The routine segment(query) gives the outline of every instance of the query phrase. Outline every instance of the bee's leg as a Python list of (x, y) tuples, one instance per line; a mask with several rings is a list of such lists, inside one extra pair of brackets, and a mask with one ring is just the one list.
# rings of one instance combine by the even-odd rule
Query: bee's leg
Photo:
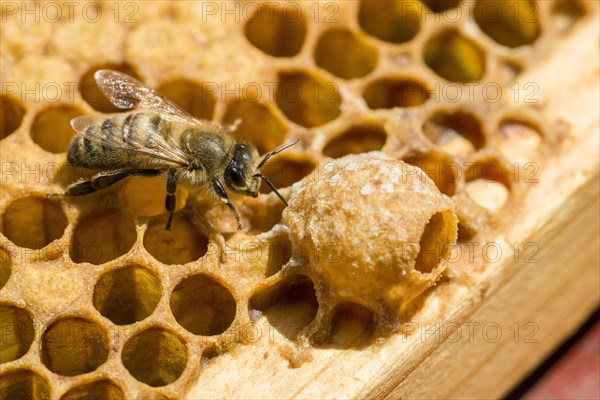
[(238, 226), (238, 230), (241, 230), (242, 228), (240, 217), (238, 212), (233, 204), (230, 200), (225, 190), (220, 182), (216, 179), (212, 181), (212, 185), (214, 190), (217, 195), (221, 200), (223, 202), (228, 206), (233, 213), (237, 221)]
[(165, 205), (166, 209), (169, 213), (168, 221), (165, 227), (166, 230), (170, 230), (172, 220), (174, 211), (176, 206), (176, 195), (175, 195), (177, 184), (177, 178), (175, 169), (169, 169), (167, 175), (167, 181), (166, 190), (167, 192), (165, 200)]
[(101, 172), (93, 176), (89, 179), (77, 182), (70, 185), (66, 190), (65, 195), (74, 196), (79, 196), (89, 194), (109, 187), (117, 183), (128, 176), (155, 176), (163, 172), (161, 170), (143, 169), (124, 169), (122, 170), (118, 170)]
[(84, 180), (72, 184), (69, 186), (64, 194), (70, 196), (79, 196), (84, 195), (95, 192), (97, 190), (93, 186), (91, 180)]

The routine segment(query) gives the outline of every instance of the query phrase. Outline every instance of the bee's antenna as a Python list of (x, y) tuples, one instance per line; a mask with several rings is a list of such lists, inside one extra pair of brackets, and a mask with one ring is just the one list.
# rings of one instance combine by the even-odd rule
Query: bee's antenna
[[(296, 140), (290, 143), (284, 145), (272, 151), (267, 153), (259, 164), (258, 163), (257, 169), (260, 169), (266, 162), (269, 158), (292, 146), (296, 144), (301, 140), (299, 139)], [(270, 182), (267, 181), (269, 185), (273, 188), (273, 187)], [(265, 180), (267, 179), (263, 177)]]
[(284, 197), (280, 194), (273, 184), (263, 175), (259, 173), (255, 175), (258, 176), (266, 182), (267, 184), (278, 197), (279, 197), (286, 207), (288, 206), (288, 204)]

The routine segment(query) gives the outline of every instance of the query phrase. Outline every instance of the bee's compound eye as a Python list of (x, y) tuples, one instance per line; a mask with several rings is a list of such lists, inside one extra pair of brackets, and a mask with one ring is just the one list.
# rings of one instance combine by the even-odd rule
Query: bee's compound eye
[(236, 186), (241, 187), (245, 186), (245, 183), (244, 178), (240, 171), (236, 169), (232, 169), (230, 173), (231, 180)]

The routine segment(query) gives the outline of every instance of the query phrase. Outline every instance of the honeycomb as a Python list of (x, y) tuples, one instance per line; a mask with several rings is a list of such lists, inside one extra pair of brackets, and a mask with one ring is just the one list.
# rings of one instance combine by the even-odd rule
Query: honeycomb
[[(519, 86), (518, 78), (552, 52), (556, 42), (581, 21), (598, 13), (595, 2), (564, 1), (367, 0), (308, 2), (140, 2), (2, 2), (1, 79), (0, 314), (2, 327), (0, 399), (181, 398), (209, 372), (212, 360), (241, 346), (253, 346), (253, 326), (268, 324), (276, 337), (273, 344), (294, 343), (304, 350), (285, 355), (292, 368), (311, 361), (310, 353), (322, 347), (346, 349), (372, 345), (402, 331), (403, 322), (418, 320), (423, 302), (454, 288), (468, 286), (494, 266), (482, 257), (450, 263), (447, 250), (498, 236), (519, 219), (520, 210), (539, 168), (544, 169), (565, 140), (564, 131), (542, 117), (535, 102), (535, 86)], [(206, 192), (179, 187), (172, 231), (165, 231), (163, 178), (132, 178), (113, 189), (78, 198), (46, 196), (93, 172), (66, 165), (65, 152), (73, 135), (69, 119), (84, 114), (119, 112), (98, 91), (92, 75), (98, 68), (126, 72), (158, 90), (196, 117), (228, 123), (242, 120), (235, 134), (254, 143), (262, 154), (296, 138), (302, 143), (270, 160), (263, 172), (290, 202), (288, 209), (265, 187), (258, 199), (232, 196), (246, 229), (239, 232), (230, 212)]]

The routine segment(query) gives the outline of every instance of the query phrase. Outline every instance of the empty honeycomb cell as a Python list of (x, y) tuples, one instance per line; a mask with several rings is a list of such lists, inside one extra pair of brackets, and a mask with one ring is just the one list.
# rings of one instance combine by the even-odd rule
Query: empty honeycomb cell
[(0, 375), (0, 400), (49, 400), (51, 391), (48, 381), (36, 373), (32, 371), (24, 369), (18, 369)]
[(190, 332), (196, 335), (211, 336), (220, 334), (229, 328), (236, 315), (236, 303), (230, 291), (222, 285), (206, 275), (194, 275), (183, 280), (174, 289), (170, 299), (170, 306), (174, 316), (180, 325)]
[(416, 259), (415, 269), (423, 273), (429, 273), (439, 266), (450, 254), (457, 234), (456, 230), (449, 229), (455, 222), (455, 216), (448, 210), (443, 212), (439, 212), (433, 215), (425, 227), (419, 243), (419, 253)]
[(58, 105), (48, 107), (39, 112), (34, 118), (31, 129), (31, 137), (33, 141), (46, 151), (53, 153), (62, 153), (66, 151), (75, 132), (70, 124), (70, 120), (75, 117), (83, 114), (78, 108), (70, 105)]
[[(316, 162), (311, 158), (305, 156), (299, 155), (282, 154), (268, 162), (264, 165), (261, 171), (273, 184), (278, 189), (288, 187), (310, 174), (316, 168)], [(260, 188), (260, 193), (270, 193), (271, 189), (264, 183)]]
[(309, 277), (302, 275), (296, 275), (286, 278), (270, 286), (260, 289), (251, 297), (250, 304), (250, 308), (262, 312), (273, 328), (279, 331), (282, 335), (291, 340), (295, 340), (303, 329), (314, 319), (317, 313), (319, 305), (316, 295), (314, 284)]
[(413, 107), (418, 106), (426, 102), (430, 96), (430, 92), (426, 85), (422, 82), (408, 78), (381, 78), (368, 84), (364, 91), (363, 96), (368, 106), (372, 109), (388, 109), (398, 107)]
[(277, 57), (293, 57), (301, 51), (305, 38), (307, 29), (306, 22), (303, 11), (298, 7), (279, 7), (266, 3), (255, 11), (250, 17), (246, 23), (244, 29), (244, 34), (250, 43), (267, 54)]
[(318, 77), (307, 72), (299, 71), (292, 71), (288, 72), (281, 72), (278, 76), (278, 84), (276, 89), (275, 98), (277, 105), (288, 119), (299, 125), (306, 127), (313, 127), (322, 125), (335, 119), (339, 116), (341, 112), (340, 108), (342, 99), (338, 91), (338, 85), (334, 82), (328, 82)]
[[(136, 215), (150, 217), (166, 213), (165, 205), (166, 189), (165, 176), (157, 176), (155, 177), (132, 177), (126, 178), (120, 186), (116, 190), (118, 200)], [(178, 185), (176, 192), (176, 202), (175, 211), (179, 210), (184, 207), (188, 196), (188, 192), (182, 185)]]
[(270, 199), (263, 203), (262, 200), (254, 201), (248, 201), (248, 210), (243, 212), (243, 217), (248, 220), (250, 225), (247, 230), (248, 233), (253, 234), (258, 234), (269, 231), (278, 223), (280, 222), (285, 205), (278, 198), (270, 200)]
[(32, 249), (41, 249), (62, 236), (67, 225), (67, 219), (58, 201), (51, 199), (33, 196), (15, 199), (6, 209), (2, 219), (2, 231), (4, 235), (16, 245)]
[(340, 28), (333, 28), (326, 31), (319, 37), (314, 53), (315, 62), (320, 67), (341, 78), (348, 79), (363, 77), (375, 69), (378, 59), (377, 49), (364, 41), (356, 34), (348, 29)]
[(137, 79), (141, 79), (129, 64), (121, 64), (107, 63), (95, 65), (88, 69), (82, 76), (79, 83), (79, 92), (85, 101), (96, 110), (105, 113), (113, 113), (121, 111), (113, 105), (104, 95), (99, 88), (94, 77), (94, 73), (98, 70), (105, 69), (114, 70), (125, 73)]
[(123, 392), (119, 387), (109, 380), (99, 380), (96, 381), (79, 385), (71, 389), (60, 398), (60, 400), (127, 400)]
[[(198, 218), (204, 226), (209, 227), (219, 232), (233, 232), (237, 231), (237, 221), (234, 215), (226, 207), (221, 201), (214, 196), (196, 196), (190, 205), (193, 212)], [(242, 226), (244, 230), (247, 229), (245, 218), (246, 214), (245, 210), (240, 207), (239, 211), (242, 218)], [(238, 200), (236, 199), (232, 201), (238, 206)], [(251, 202), (252, 198), (246, 199)]]
[(349, 154), (357, 154), (372, 151), (380, 150), (386, 142), (387, 134), (383, 126), (377, 123), (361, 123), (352, 125), (330, 140), (324, 147), (323, 152), (326, 156), (333, 158), (339, 158)]
[(202, 350), (202, 362), (203, 366), (205, 366), (209, 364), (211, 360), (212, 360), (221, 355), (223, 353), (215, 346), (213, 344)]
[(501, 183), (509, 189), (511, 186), (511, 180), (513, 176), (502, 164), (502, 163), (494, 158), (487, 159), (476, 161), (468, 164), (469, 166), (465, 173), (465, 179), (468, 183), (479, 179), (483, 179), (489, 181)]
[(50, 325), (44, 333), (42, 338), (41, 355), (42, 361), (51, 371), (64, 376), (74, 376), (94, 371), (108, 359), (109, 343), (107, 334), (103, 328), (94, 322), (79, 317), (63, 317)]
[(143, 320), (153, 312), (159, 302), (161, 294), (161, 285), (157, 277), (147, 269), (136, 265), (130, 265), (114, 270), (108, 271), (99, 279), (94, 288), (93, 299), (94, 307), (104, 316), (117, 325), (124, 325)]
[(553, 3), (552, 10), (552, 21), (554, 28), (560, 32), (565, 32), (572, 28), (585, 14), (585, 10), (580, 1), (570, 0), (558, 0)]
[(470, 198), (480, 206), (492, 211), (496, 211), (503, 207), (510, 195), (511, 181), (512, 175), (501, 163), (493, 159), (474, 162), (465, 172), (466, 185), (465, 189)]
[(466, 184), (466, 191), (468, 194), (478, 205), (491, 211), (496, 211), (502, 208), (507, 201), (510, 193), (506, 187), (500, 183), (493, 181), (482, 179), (478, 179)]
[(32, 319), (28, 312), (21, 308), (8, 304), (4, 303), (0, 305), (0, 325), (2, 328), (2, 335), (0, 338), (0, 364), (16, 360), (20, 358), (27, 353), (33, 341), (35, 333)]
[(538, 13), (538, 5), (536, 1), (532, 0), (515, 0), (510, 2), (494, 0), (478, 0), (475, 4), (473, 11), (474, 18), (481, 30), (499, 44), (512, 48), (533, 43), (538, 37), (540, 33), (540, 21)]
[(153, 387), (163, 386), (175, 382), (182, 374), (186, 366), (188, 358), (188, 352), (185, 342), (177, 335), (159, 327), (151, 327), (135, 335), (125, 343), (122, 354), (122, 361), (124, 366), (135, 379)]
[(10, 277), (12, 268), (12, 263), (10, 257), (2, 250), (0, 250), (0, 291), (4, 286)]
[(264, 154), (275, 149), (282, 144), (287, 133), (287, 128), (285, 123), (281, 117), (275, 115), (270, 107), (264, 104), (247, 100), (241, 100), (228, 104), (223, 121), (232, 125), (238, 118), (242, 121), (235, 131), (234, 135), (244, 140), (246, 140), (256, 145), (260, 154)]
[(422, 6), (420, 2), (413, 0), (362, 0), (360, 4), (358, 18), (360, 27), (367, 33), (383, 41), (394, 43), (403, 43), (411, 40), (417, 35), (421, 27), (421, 16)]
[(459, 179), (460, 171), (459, 165), (454, 162), (448, 157), (440, 153), (434, 151), (429, 153), (414, 153), (402, 159), (407, 163), (413, 165), (422, 169), (435, 184), (440, 191), (449, 196), (455, 195), (456, 185)]
[(0, 140), (5, 138), (19, 128), (23, 119), (25, 112), (25, 108), (15, 97), (3, 94), (0, 97), (0, 136)]
[(198, 118), (208, 120), (212, 119), (214, 112), (216, 103), (215, 92), (206, 86), (186, 79), (177, 79), (160, 84), (157, 90), (184, 110)]
[(471, 241), (475, 236), (476, 235), (476, 231), (471, 227), (460, 219), (457, 226), (457, 243), (467, 243)]
[(185, 216), (176, 214), (173, 219), (171, 230), (165, 230), (165, 220), (162, 218), (156, 219), (150, 223), (144, 235), (143, 245), (149, 253), (160, 262), (170, 265), (177, 264), (185, 264), (189, 262), (194, 261), (205, 255), (208, 249), (208, 238), (197, 230), (195, 225), (189, 220), (189, 216)]
[(423, 55), (425, 64), (440, 76), (450, 81), (457, 82), (471, 82), (480, 80), (486, 72), (486, 60), (485, 53), (477, 44), (454, 29), (447, 29), (437, 34), (429, 39), (424, 46)]
[(266, 277), (271, 276), (280, 271), (285, 264), (289, 261), (292, 255), (292, 246), (288, 234), (283, 232), (270, 239), (269, 253), (268, 256), (266, 272), (265, 273)]
[(325, 344), (329, 346), (343, 348), (364, 346), (370, 342), (375, 331), (376, 325), (376, 321), (372, 311), (360, 304), (351, 302), (347, 302), (336, 305), (334, 309), (331, 325), (331, 330), (326, 340)]
[(70, 256), (73, 261), (78, 263), (87, 262), (98, 265), (117, 258), (129, 251), (135, 242), (136, 238), (136, 230), (133, 220), (115, 210), (106, 210), (99, 212), (89, 214), (80, 219), (75, 228), (70, 247)]
[(515, 80), (523, 71), (523, 65), (520, 63), (513, 60), (500, 59), (498, 63), (498, 77), (500, 81), (505, 82), (511, 82)]
[(538, 128), (532, 124), (514, 119), (506, 119), (501, 122), (498, 130), (500, 140), (499, 147), (502, 152), (508, 159), (522, 162), (531, 160), (542, 141), (542, 138)]
[(433, 11), (437, 13), (443, 12), (452, 8), (456, 7), (460, 4), (461, 0), (420, 0)]
[(474, 151), (481, 149), (485, 144), (485, 139), (479, 119), (470, 113), (465, 111), (447, 112), (441, 111), (430, 117), (423, 125), (423, 132), (432, 142), (445, 152), (454, 156), (464, 156)]

